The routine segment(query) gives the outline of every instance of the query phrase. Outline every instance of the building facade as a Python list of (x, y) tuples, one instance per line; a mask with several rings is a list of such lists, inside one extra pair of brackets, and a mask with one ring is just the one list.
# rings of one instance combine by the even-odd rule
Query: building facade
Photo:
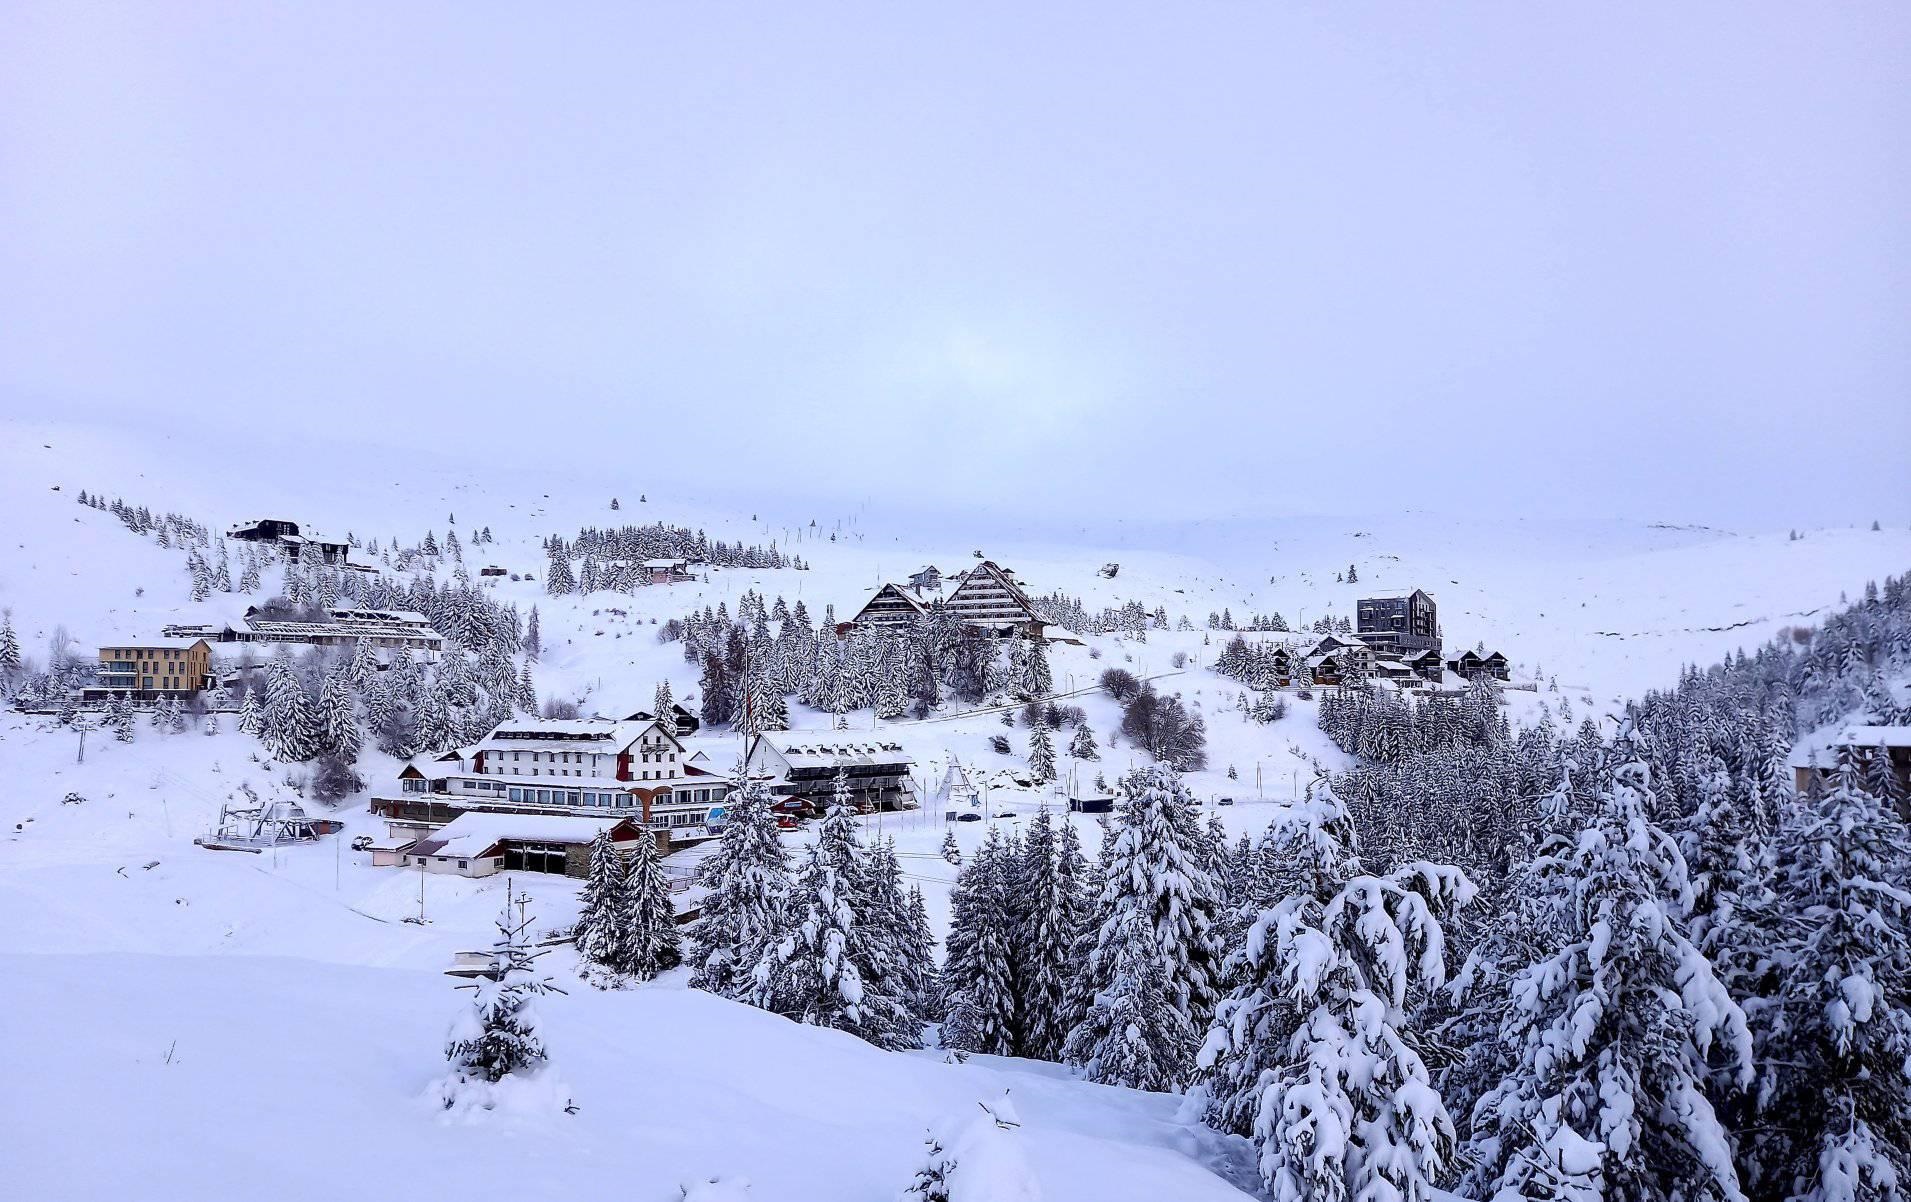
[(267, 518), (250, 520), (231, 527), (226, 536), (233, 540), (276, 545), (294, 562), (342, 565), (347, 563), (349, 548), (347, 543), (320, 537), (314, 532), (302, 532), (298, 522), (282, 519)]
[(1430, 650), (1441, 651), (1441, 638), (1436, 602), (1424, 591), (1416, 589), (1406, 596), (1362, 598), (1357, 603), (1356, 633), (1374, 649), (1408, 655)]
[(914, 761), (899, 744), (884, 740), (854, 740), (838, 732), (780, 732), (757, 736), (746, 759), (746, 771), (769, 780), (771, 793), (779, 799), (800, 803), (804, 811), (821, 815), (833, 804), (839, 774), (845, 779), (851, 804), (864, 811), (914, 809), (920, 804), (912, 776)]
[(247, 608), (242, 626), (201, 624), (193, 625), (169, 625), (163, 629), (169, 637), (200, 638), (219, 643), (288, 643), (318, 646), (353, 646), (362, 641), (382, 649), (403, 649), (434, 660), (443, 649), (445, 638), (431, 626), (425, 615), (410, 611), (359, 609), (330, 609), (324, 622), (272, 617), (255, 606)]
[(719, 827), (729, 782), (716, 772), (690, 762), (677, 736), (657, 721), (526, 719), (502, 724), (476, 744), (441, 756), (414, 758), (400, 773), (396, 791), (371, 798), (372, 811), (387, 820), (396, 837), (402, 828), (420, 831), (442, 826), (465, 812), (521, 813), (633, 819), (640, 826), (667, 833), (672, 844), (710, 838)]
[(215, 686), (210, 663), (210, 646), (204, 638), (190, 639), (171, 639), (99, 648), (98, 685), (84, 691), (90, 699), (120, 698), (145, 701), (188, 697)]

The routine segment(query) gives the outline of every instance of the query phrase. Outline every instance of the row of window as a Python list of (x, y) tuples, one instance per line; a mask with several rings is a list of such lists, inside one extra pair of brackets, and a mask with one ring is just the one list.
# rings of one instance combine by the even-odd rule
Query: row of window
[(508, 799), (513, 802), (547, 805), (579, 805), (583, 806), (623, 808), (633, 804), (633, 800), (629, 794), (583, 790), (522, 788), (514, 786), (508, 788)]

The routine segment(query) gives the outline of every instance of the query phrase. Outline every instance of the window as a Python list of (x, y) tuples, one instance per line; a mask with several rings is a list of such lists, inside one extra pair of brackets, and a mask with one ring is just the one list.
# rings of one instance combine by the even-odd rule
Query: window
[(508, 791), (508, 799), (513, 802), (522, 802), (524, 790), (517, 787), (511, 787)]
[(460, 869), (464, 869), (468, 868), (468, 860), (458, 860), (458, 866)]

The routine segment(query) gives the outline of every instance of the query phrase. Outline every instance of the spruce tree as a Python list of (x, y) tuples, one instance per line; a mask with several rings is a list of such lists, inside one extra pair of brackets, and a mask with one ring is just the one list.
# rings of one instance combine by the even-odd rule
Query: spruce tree
[(624, 876), (621, 903), (625, 936), (619, 969), (641, 982), (680, 964), (682, 955), (672, 899), (652, 835), (641, 831)]
[(1068, 748), (1069, 756), (1079, 760), (1090, 761), (1099, 760), (1099, 752), (1091, 727), (1084, 721), (1076, 730)]
[(611, 839), (608, 831), (602, 831), (592, 840), (588, 876), (580, 894), (580, 914), (573, 931), (573, 942), (583, 965), (617, 971), (626, 961), (628, 910), (625, 906), (627, 863)]
[(1187, 1016), (1170, 998), (1165, 967), (1154, 932), (1139, 907), (1119, 910), (1109, 921), (1096, 948), (1106, 972), (1107, 985), (1096, 993), (1087, 1015), (1069, 1042), (1069, 1058), (1082, 1067), (1087, 1080), (1151, 1091), (1176, 1091), (1183, 1083), (1196, 1033)]
[(799, 1022), (861, 1033), (867, 1026), (863, 1005), (866, 995), (860, 967), (850, 950), (856, 918), (847, 883), (818, 843), (810, 846), (796, 884), (797, 922), (777, 947), (779, 1009)]
[(344, 668), (335, 668), (326, 674), (320, 695), (317, 717), (319, 746), (348, 764), (356, 761), (361, 749), (362, 740)]
[(577, 591), (577, 583), (572, 571), (569, 554), (559, 543), (553, 546), (550, 552), (546, 577), (546, 593), (557, 596), (570, 594)]
[(1030, 775), (1037, 783), (1045, 783), (1055, 779), (1056, 774), (1053, 742), (1046, 727), (1038, 724), (1030, 731), (1027, 761)]
[(259, 699), (260, 690), (256, 688), (247, 688), (244, 693), (237, 724), (239, 730), (250, 737), (262, 738), (264, 729), (261, 705)]
[(0, 694), (11, 695), (14, 684), (21, 672), (23, 664), (21, 649), (11, 618), (11, 610), (0, 611)]
[(879, 913), (878, 892), (868, 855), (857, 838), (853, 815), (841, 801), (847, 794), (846, 781), (838, 775), (838, 802), (826, 815), (797, 884), (797, 904), (802, 917), (778, 947), (783, 1012), (801, 1022), (843, 1029), (880, 1047), (895, 1049), (920, 1046), (920, 1035), (895, 964), (900, 913), (887, 920)]
[(708, 890), (692, 933), (692, 986), (767, 1009), (777, 1009), (772, 969), (773, 953), (790, 925), (793, 887), (789, 862), (781, 842), (766, 784), (752, 779), (726, 801), (726, 819), (717, 851), (701, 863), (697, 881)]
[(1847, 751), (1825, 796), (1803, 798), (1788, 806), (1778, 839), (1773, 885), (1775, 989), (1753, 1012), (1761, 1084), (1756, 1113), (1748, 1124), (1758, 1134), (1740, 1144), (1750, 1194), (1761, 1202), (1788, 1198), (1803, 1202), (1889, 1202), (1911, 1178), (1911, 836), (1892, 810), (1864, 785), (1862, 771)]
[(1194, 1032), (1204, 1029), (1217, 999), (1222, 951), (1215, 922), (1220, 900), (1218, 886), (1207, 869), (1206, 839), (1193, 818), (1191, 797), (1171, 770), (1153, 767), (1133, 770), (1120, 781), (1120, 814), (1104, 867), (1102, 891), (1095, 910), (1096, 938), (1079, 973), (1096, 1002), (1065, 1043), (1064, 1060), (1085, 1066), (1102, 1058), (1102, 1045), (1122, 1035), (1109, 1026), (1113, 1011), (1100, 1000), (1118, 983), (1135, 925), (1122, 921), (1130, 910), (1140, 912), (1140, 929), (1151, 932), (1165, 993), (1190, 1038), (1160, 1050), (1175, 1082), (1185, 1082), (1193, 1068)]
[(1319, 787), (1270, 829), (1269, 894), (1277, 899), (1260, 913), (1228, 966), (1237, 984), (1216, 1011), (1199, 1060), (1210, 1081), (1209, 1120), (1255, 1141), (1262, 1178), (1276, 1199), (1385, 1197), (1414, 1202), (1430, 1199), (1455, 1143), (1455, 1130), (1416, 1048), (1407, 1013), (1408, 999), (1445, 983), (1442, 913), (1471, 899), (1474, 887), (1455, 869), (1416, 862), (1387, 875), (1367, 874), (1355, 851), (1353, 821), (1331, 789)]
[(1017, 923), (1007, 851), (997, 829), (991, 826), (982, 844), (959, 874), (950, 898), (951, 922), (942, 974), (944, 1004), (943, 1045), (953, 1049), (1006, 1056), (1015, 1052), (1016, 1008), (1013, 961)]
[(1750, 1036), (1742, 1013), (1681, 927), (1691, 893), (1685, 862), (1673, 840), (1646, 819), (1655, 805), (1648, 768), (1633, 755), (1629, 738), (1613, 751), (1618, 766), (1594, 769), (1601, 782), (1584, 830), (1547, 844), (1523, 873), (1522, 891), (1551, 901), (1551, 935), (1530, 964), (1513, 978), (1499, 1041), (1517, 1061), (1510, 1075), (1474, 1107), (1471, 1185), (1480, 1197), (1532, 1180), (1535, 1163), (1563, 1140), (1562, 1128), (1602, 1150), (1598, 1165), (1569, 1184), (1583, 1190), (1595, 1171), (1613, 1202), (1738, 1202), (1742, 1198), (1727, 1136), (1705, 1091), (1716, 1062), (1740, 1088), (1752, 1079)]
[[(531, 1072), (545, 1063), (548, 1054), (540, 1035), (533, 999), (556, 990), (548, 978), (538, 977), (535, 960), (543, 953), (532, 950), (528, 933), (533, 921), (522, 911), (521, 898), (507, 897), (503, 915), (496, 923), (499, 934), (494, 943), (491, 969), (471, 983), (458, 988), (472, 990), (472, 1002), (453, 1023), (445, 1050), (452, 1069), (440, 1092), (447, 1110), (471, 1099), (488, 1108), (490, 1095), (475, 1083), (496, 1083), (511, 1075)], [(521, 907), (518, 915), (511, 913), (514, 902)]]
[(1074, 840), (1058, 840), (1046, 805), (1031, 820), (1021, 848), (1017, 886), (1022, 903), (1020, 928), (1014, 943), (1014, 979), (1017, 987), (1015, 1037), (1016, 1054), (1037, 1059), (1058, 1060), (1069, 1029), (1064, 1024), (1067, 985), (1075, 970), (1073, 958), (1087, 911), (1086, 899), (1080, 894), (1086, 869)]
[(261, 738), (272, 755), (283, 762), (301, 762), (311, 758), (318, 750), (315, 720), (303, 686), (287, 660), (280, 656), (268, 666), (264, 700), (260, 714)]
[(940, 847), (940, 855), (945, 861), (953, 866), (961, 866), (963, 859), (962, 854), (956, 840), (953, 827), (945, 830), (945, 834)]

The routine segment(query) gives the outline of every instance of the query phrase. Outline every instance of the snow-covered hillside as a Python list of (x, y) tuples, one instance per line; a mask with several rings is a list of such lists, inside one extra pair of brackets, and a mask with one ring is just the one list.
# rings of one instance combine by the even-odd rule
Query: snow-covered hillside
[[(22, 1197), (192, 1199), (266, 1190), (272, 1197), (328, 1199), (396, 1176), (413, 1196), (457, 1198), (597, 1193), (610, 1181), (634, 1199), (676, 1199), (680, 1183), (721, 1173), (753, 1178), (758, 1199), (891, 1198), (920, 1160), (923, 1129), (1012, 1088), (1025, 1123), (1020, 1135), (1050, 1199), (1228, 1198), (1253, 1177), (1244, 1143), (1212, 1133), (1172, 1098), (1088, 1085), (1049, 1065), (885, 1052), (684, 988), (680, 973), (635, 991), (604, 993), (580, 985), (544, 1004), (555, 1063), (579, 1112), (477, 1127), (448, 1124), (423, 1102), (457, 996), (442, 973), (454, 952), (486, 942), (505, 883), (376, 869), (346, 841), (378, 830), (359, 800), (340, 809), (341, 837), (257, 857), (194, 848), (241, 783), (274, 796), (285, 775), (239, 732), (163, 734), (141, 722), (130, 745), (95, 731), (86, 745), (46, 716), (0, 714), (0, 831), (0, 971), (19, 985), (5, 1010), (28, 1087), (0, 1091), (0, 1149)], [(78, 427), (9, 423), (0, 429), (0, 598), (31, 657), (63, 628), (77, 651), (156, 635), (165, 623), (231, 621), (253, 597), (218, 592), (194, 603), (183, 557), (74, 502), (80, 489), (194, 517), (214, 529), (269, 514), (388, 542), (489, 528), (497, 539), (465, 557), (539, 579), (497, 582), (495, 596), (542, 615), (538, 692), (613, 716), (647, 705), (659, 679), (694, 695), (698, 677), (658, 626), (753, 590), (847, 619), (877, 585), (931, 563), (960, 569), (979, 551), (1011, 567), (1038, 593), (1061, 591), (1093, 609), (1136, 601), (1198, 627), (1054, 646), (1051, 669), (1105, 746), (1120, 717), (1113, 701), (1089, 688), (1103, 669), (1120, 665), (1183, 697), (1207, 719), (1210, 764), (1188, 781), (1234, 831), (1256, 829), (1338, 753), (1318, 732), (1308, 700), (1265, 727), (1235, 711), (1240, 686), (1208, 669), (1223, 640), (1202, 628), (1210, 611), (1352, 616), (1356, 596), (1420, 587), (1437, 596), (1449, 645), (1501, 648), (1538, 691), (1508, 693), (1515, 722), (1568, 703), (1596, 711), (1836, 605), (1841, 594), (1911, 562), (1911, 531), (1737, 532), (1606, 523), (1458, 522), (1418, 513), (1349, 520), (1229, 518), (1168, 530), (1083, 522), (1040, 535), (1000, 515), (897, 524), (873, 504), (845, 514), (804, 512), (792, 487), (774, 511), (731, 508), (714, 473), (703, 496), (649, 492), (644, 477), (581, 479), (408, 451), (319, 458), (193, 431), (124, 438)], [(809, 570), (710, 569), (707, 579), (624, 594), (547, 597), (540, 539), (588, 526), (665, 521), (801, 555)], [(952, 755), (984, 769), (1020, 765), (1026, 735), (987, 712), (880, 724), (915, 756), (925, 789)], [(955, 869), (935, 854), (948, 828), (972, 852), (985, 827), (921, 811), (866, 820), (897, 840), (906, 876), (923, 887), (940, 936)], [(541, 927), (566, 925), (576, 913), (575, 881), (519, 878)], [(997, 822), (1020, 823), (1043, 801), (1039, 792), (1002, 785), (988, 798)], [(1083, 770), (1114, 775), (1142, 758), (1124, 744)], [(823, 729), (827, 716), (793, 705), (793, 726)], [(362, 770), (388, 779), (396, 763), (371, 753)], [(574, 975), (566, 950), (547, 963), (561, 981)], [(1006, 733), (1016, 754), (1001, 757), (987, 742)], [(114, 1132), (114, 1154), (99, 1154), (97, 1132)]]

